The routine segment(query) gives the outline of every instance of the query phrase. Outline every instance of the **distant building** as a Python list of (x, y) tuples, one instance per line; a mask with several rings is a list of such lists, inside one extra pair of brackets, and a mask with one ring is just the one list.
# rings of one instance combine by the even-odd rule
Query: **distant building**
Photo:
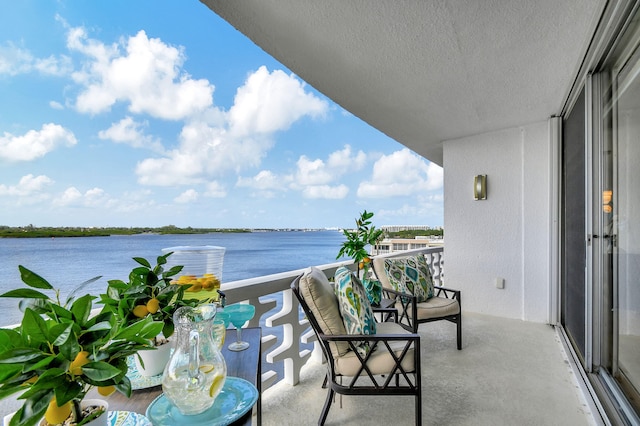
[(413, 239), (405, 238), (396, 238), (384, 239), (373, 247), (372, 254), (375, 255), (386, 254), (398, 251), (402, 251), (430, 247), (440, 246), (444, 245), (444, 238), (435, 236), (431, 237), (419, 236)]
[(422, 230), (443, 229), (440, 227), (432, 227), (425, 225), (385, 225), (380, 228), (387, 232), (413, 231), (414, 230)]

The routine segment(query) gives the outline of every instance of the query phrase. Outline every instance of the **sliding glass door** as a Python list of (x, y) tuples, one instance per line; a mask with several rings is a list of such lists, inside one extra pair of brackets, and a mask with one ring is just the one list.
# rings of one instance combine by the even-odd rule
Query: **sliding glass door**
[(603, 215), (611, 216), (613, 265), (612, 290), (613, 296), (612, 311), (618, 314), (613, 317), (613, 333), (610, 372), (628, 396), (640, 407), (640, 315), (640, 49), (637, 45), (627, 59), (623, 57), (620, 69), (613, 72), (612, 81), (612, 138), (615, 155), (611, 175), (613, 184), (610, 208), (606, 203), (603, 207)]

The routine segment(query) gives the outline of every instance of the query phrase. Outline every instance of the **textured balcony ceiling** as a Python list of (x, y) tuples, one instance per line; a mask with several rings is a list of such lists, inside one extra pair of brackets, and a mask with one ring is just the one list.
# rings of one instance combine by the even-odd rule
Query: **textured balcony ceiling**
[(360, 0), (201, 0), (206, 5), (309, 84), (358, 117), (419, 154), (438, 164), (442, 164), (442, 141), (535, 122), (560, 113), (579, 68), (606, 1), (602, 0), (439, 0), (434, 1)]

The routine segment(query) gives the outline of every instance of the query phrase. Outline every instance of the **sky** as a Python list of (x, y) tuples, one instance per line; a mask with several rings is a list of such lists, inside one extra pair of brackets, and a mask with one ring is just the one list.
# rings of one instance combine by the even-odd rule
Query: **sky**
[(362, 211), (374, 212), (373, 225), (414, 225), (443, 226), (443, 168), (429, 162), (340, 107), (283, 66), (197, 0), (134, 1), (26, 0), (0, 0), (0, 226), (160, 227), (165, 226), (219, 228), (351, 228)]

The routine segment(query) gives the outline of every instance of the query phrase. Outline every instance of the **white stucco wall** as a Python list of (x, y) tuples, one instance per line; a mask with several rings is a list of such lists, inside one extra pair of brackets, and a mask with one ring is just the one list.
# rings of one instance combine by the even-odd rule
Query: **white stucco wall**
[[(551, 165), (549, 123), (545, 121), (520, 127), (444, 142), (444, 189), (445, 257), (445, 286), (462, 289), (463, 310), (544, 323), (549, 321), (549, 300), (550, 200)], [(478, 201), (473, 200), (473, 177), (477, 174), (487, 174), (488, 200)], [(496, 278), (504, 278), (504, 289), (495, 288)]]

